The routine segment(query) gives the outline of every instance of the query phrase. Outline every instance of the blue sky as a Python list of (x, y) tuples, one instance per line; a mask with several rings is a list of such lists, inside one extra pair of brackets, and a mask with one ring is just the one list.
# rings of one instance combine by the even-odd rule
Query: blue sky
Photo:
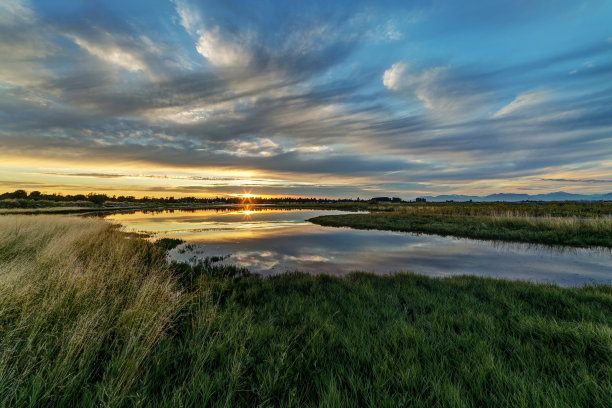
[(612, 1), (376, 1), (295, 2), (265, 1), (34, 1), (2, 0), (0, 10), (0, 189), (24, 188), (45, 191), (103, 191), (144, 195), (211, 195), (247, 192), (275, 195), (360, 196), (391, 194), (408, 198), (428, 194), (488, 194), (498, 192), (541, 193), (561, 190), (583, 194), (612, 190)]

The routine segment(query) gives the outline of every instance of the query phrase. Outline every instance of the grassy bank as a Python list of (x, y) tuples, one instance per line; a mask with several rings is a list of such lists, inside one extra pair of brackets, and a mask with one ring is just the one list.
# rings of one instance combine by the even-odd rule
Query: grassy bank
[(442, 214), (413, 211), (399, 208), (396, 210), (363, 214), (354, 214), (321, 216), (310, 219), (313, 223), (326, 226), (413, 232), (481, 239), (510, 241), (554, 245), (564, 245), (580, 247), (599, 246), (612, 248), (612, 218), (534, 217), (507, 215), (483, 216)]
[(567, 217), (590, 218), (612, 216), (612, 202), (581, 202), (566, 201), (562, 202), (439, 202), (391, 204), (376, 204), (370, 205), (370, 209), (375, 212), (390, 211), (408, 215), (437, 215), (460, 216), (484, 216), (507, 217)]
[(49, 216), (0, 216), (0, 405), (5, 406), (134, 406), (442, 406), (606, 406), (612, 393), (612, 288), (606, 285), (566, 289), (553, 286), (468, 277), (441, 280), (405, 274), (390, 277), (356, 274), (343, 278), (294, 274), (264, 280), (231, 267), (166, 265), (162, 246), (126, 236), (102, 220)]

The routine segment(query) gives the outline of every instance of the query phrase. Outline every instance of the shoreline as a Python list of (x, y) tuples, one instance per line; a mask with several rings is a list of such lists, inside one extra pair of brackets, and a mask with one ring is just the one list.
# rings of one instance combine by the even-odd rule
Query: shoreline
[(332, 227), (346, 227), (365, 230), (369, 229), (430, 234), (463, 238), (547, 245), (557, 245), (581, 248), (591, 248), (595, 247), (612, 248), (612, 219), (590, 219), (505, 217), (435, 215), (381, 213), (374, 212), (365, 214), (326, 215), (312, 218), (307, 221), (318, 225)]

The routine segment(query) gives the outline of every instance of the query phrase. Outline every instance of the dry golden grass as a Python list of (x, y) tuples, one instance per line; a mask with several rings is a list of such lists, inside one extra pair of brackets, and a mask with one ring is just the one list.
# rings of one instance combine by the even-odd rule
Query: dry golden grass
[(34, 401), (61, 400), (56, 393), (70, 395), (96, 378), (100, 379), (95, 389), (82, 388), (82, 395), (91, 394), (90, 398), (109, 403), (120, 403), (146, 367), (145, 361), (151, 349), (174, 318), (180, 307), (180, 295), (163, 259), (163, 253), (150, 253), (154, 248), (139, 240), (128, 240), (119, 230), (103, 220), (42, 215), (28, 216), (0, 217), (0, 367), (0, 388), (3, 392), (0, 405), (20, 401), (24, 395), (10, 395), (11, 390), (26, 391)]
[(72, 214), (79, 213), (100, 211), (100, 208), (87, 207), (67, 206), (54, 206), (56, 207), (33, 208), (0, 208), (0, 215), (14, 215), (37, 214)]

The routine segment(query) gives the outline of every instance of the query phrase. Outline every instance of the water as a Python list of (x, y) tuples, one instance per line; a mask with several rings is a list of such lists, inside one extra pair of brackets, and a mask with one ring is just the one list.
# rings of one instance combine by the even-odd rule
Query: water
[(224, 262), (246, 267), (252, 271), (267, 276), (292, 271), (314, 273), (344, 274), (354, 271), (364, 271), (383, 274), (405, 271), (439, 277), (466, 274), (518, 280), (556, 283), (565, 286), (596, 282), (612, 284), (612, 251), (602, 248), (584, 249), (486, 241), (421, 234), (325, 227), (307, 223), (307, 219), (317, 216), (344, 213), (339, 211), (266, 209), (261, 207), (246, 209), (238, 207), (229, 209), (209, 209), (190, 211), (135, 212), (130, 214), (113, 214), (106, 218), (124, 225), (126, 230), (148, 232), (156, 239), (164, 237), (183, 239), (188, 242), (169, 252), (170, 260), (191, 261), (211, 256), (230, 255)]

